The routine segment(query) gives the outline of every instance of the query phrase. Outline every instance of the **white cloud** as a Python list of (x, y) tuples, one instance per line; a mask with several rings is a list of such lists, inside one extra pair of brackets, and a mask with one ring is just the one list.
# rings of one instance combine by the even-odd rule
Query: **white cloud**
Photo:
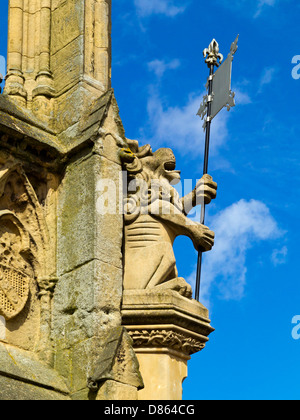
[[(240, 299), (243, 297), (247, 278), (247, 251), (253, 247), (257, 242), (275, 239), (285, 234), (280, 230), (276, 222), (265, 204), (256, 200), (241, 200), (220, 212), (207, 223), (211, 229), (215, 231), (216, 235), (216, 240), (215, 245), (212, 251), (204, 255), (201, 298), (205, 305), (209, 305), (212, 285), (217, 285), (223, 299)], [(196, 276), (194, 271), (187, 280), (194, 286)], [(280, 253), (277, 253), (273, 258), (278, 258)]]
[(269, 68), (265, 68), (260, 79), (259, 84), (259, 92), (261, 92), (263, 87), (273, 82), (277, 69), (274, 67), (267, 67)]
[[(182, 155), (191, 155), (191, 157), (198, 157), (203, 154), (204, 146), (204, 140), (203, 121), (196, 115), (198, 111), (204, 95), (190, 94), (186, 103), (182, 107), (176, 106), (172, 107), (164, 106), (163, 102), (153, 87), (147, 105), (151, 135), (145, 140), (156, 146), (166, 145), (174, 149)], [(227, 121), (230, 113), (223, 111), (214, 120), (212, 126), (212, 131), (211, 154), (216, 153), (220, 146), (224, 144), (228, 133), (227, 128)]]
[(233, 90), (235, 93), (235, 101), (237, 105), (245, 105), (253, 103), (248, 93), (243, 91), (239, 88), (233, 88)]
[(255, 18), (259, 16), (263, 10), (265, 6), (274, 6), (277, 2), (277, 0), (259, 0), (257, 7), (257, 10), (254, 16)]
[(279, 265), (285, 264), (287, 259), (288, 252), (288, 248), (285, 246), (284, 246), (280, 249), (275, 249), (272, 254), (271, 259), (275, 267)]
[(269, 9), (270, 7), (274, 7), (280, 3), (288, 0), (218, 0), (224, 6), (242, 12), (255, 19), (259, 17), (264, 11)]
[(134, 0), (135, 5), (137, 9), (137, 13), (142, 17), (146, 17), (155, 14), (161, 14), (170, 17), (174, 17), (179, 14), (184, 12), (186, 8), (186, 5), (182, 4), (182, 0), (181, 1), (171, 0)]
[(172, 70), (176, 69), (181, 66), (180, 60), (176, 59), (171, 60), (167, 62), (163, 60), (156, 59), (148, 63), (148, 68), (149, 70), (154, 72), (156, 76), (160, 79), (164, 74), (167, 70)]

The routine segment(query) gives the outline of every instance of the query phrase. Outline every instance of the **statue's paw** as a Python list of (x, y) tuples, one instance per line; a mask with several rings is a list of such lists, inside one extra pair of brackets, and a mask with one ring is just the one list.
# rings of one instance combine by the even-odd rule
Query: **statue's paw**
[(184, 278), (177, 278), (178, 283), (176, 288), (173, 289), (176, 290), (177, 290), (179, 294), (189, 299), (191, 299), (193, 294), (192, 287), (186, 282)]
[(194, 232), (194, 246), (197, 251), (201, 250), (202, 252), (206, 252), (211, 250), (214, 244), (215, 235), (213, 231), (211, 231), (208, 227), (198, 224)]
[(183, 279), (185, 278), (177, 278), (170, 280), (163, 283), (155, 287), (161, 290), (172, 290), (176, 291), (181, 295), (189, 299), (192, 299), (192, 287)]

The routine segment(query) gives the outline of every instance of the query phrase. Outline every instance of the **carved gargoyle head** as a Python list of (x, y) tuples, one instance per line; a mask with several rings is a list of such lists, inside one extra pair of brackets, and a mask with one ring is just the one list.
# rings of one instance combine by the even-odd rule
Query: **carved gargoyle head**
[(172, 150), (168, 148), (162, 148), (154, 152), (153, 156), (143, 159), (143, 165), (147, 167), (153, 172), (155, 178), (159, 179), (164, 178), (168, 180), (173, 185), (177, 184), (180, 180), (180, 176), (181, 172), (178, 170), (176, 170), (176, 159)]
[(138, 142), (133, 140), (128, 140), (129, 148), (127, 153), (122, 148), (122, 153), (120, 153), (121, 158), (129, 174), (137, 174), (143, 172), (147, 172), (147, 179), (156, 179), (158, 180), (165, 179), (174, 186), (180, 181), (180, 171), (176, 169), (176, 160), (173, 151), (168, 148), (161, 148), (154, 152), (153, 153), (150, 145), (139, 147)]

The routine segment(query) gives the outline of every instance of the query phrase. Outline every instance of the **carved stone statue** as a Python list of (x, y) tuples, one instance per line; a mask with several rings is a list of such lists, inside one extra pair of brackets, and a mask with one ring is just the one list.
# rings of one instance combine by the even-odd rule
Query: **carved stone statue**
[(124, 289), (174, 289), (184, 296), (192, 298), (192, 288), (183, 278), (179, 278), (173, 248), (174, 239), (180, 235), (188, 236), (192, 241), (196, 250), (210, 251), (214, 243), (214, 233), (205, 226), (190, 220), (187, 216), (191, 209), (203, 201), (207, 204), (216, 197), (217, 185), (209, 175), (204, 176), (197, 184), (196, 188), (187, 196), (180, 198), (178, 193), (173, 186), (180, 181), (180, 171), (176, 171), (176, 162), (175, 157), (171, 149), (162, 148), (153, 153), (149, 144), (139, 148), (138, 141), (128, 140), (129, 150), (121, 150), (121, 157), (128, 175), (128, 189), (125, 199), (124, 207), (125, 221), (125, 262)]

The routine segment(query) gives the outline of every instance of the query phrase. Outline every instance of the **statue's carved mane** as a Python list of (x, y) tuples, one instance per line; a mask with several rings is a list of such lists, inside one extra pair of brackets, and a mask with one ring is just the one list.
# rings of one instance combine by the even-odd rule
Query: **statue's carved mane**
[[(174, 205), (179, 205), (175, 203), (174, 197), (177, 193), (167, 178), (162, 175), (157, 173), (156, 169), (161, 163), (149, 144), (140, 147), (137, 140), (128, 140), (129, 149), (123, 150), (121, 155), (128, 177), (128, 189), (124, 199), (124, 206), (125, 224), (133, 223), (141, 213), (142, 209), (151, 213), (151, 207), (148, 207), (157, 200), (166, 200)], [(169, 151), (172, 153), (170, 149), (164, 149)], [(182, 211), (180, 207), (177, 210)]]

